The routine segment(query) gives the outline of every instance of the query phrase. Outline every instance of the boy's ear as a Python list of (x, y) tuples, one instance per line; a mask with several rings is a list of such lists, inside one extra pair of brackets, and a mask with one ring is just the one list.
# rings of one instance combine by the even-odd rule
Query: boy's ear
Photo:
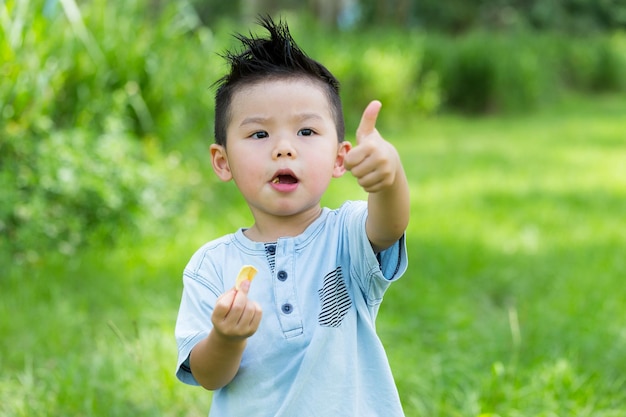
[(213, 144), (210, 146), (211, 160), (213, 169), (217, 176), (223, 181), (228, 181), (232, 179), (232, 174), (229, 165), (226, 150), (223, 146), (217, 144)]
[(340, 143), (338, 149), (334, 168), (333, 173), (333, 177), (336, 178), (343, 176), (346, 171), (346, 169), (344, 165), (344, 161), (346, 156), (351, 148), (351, 142), (345, 141)]

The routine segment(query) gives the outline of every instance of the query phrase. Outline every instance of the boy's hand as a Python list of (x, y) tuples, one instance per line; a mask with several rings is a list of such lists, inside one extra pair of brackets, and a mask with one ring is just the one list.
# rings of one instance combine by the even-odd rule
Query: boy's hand
[(253, 335), (257, 330), (261, 320), (262, 312), (260, 305), (247, 297), (250, 286), (250, 281), (246, 280), (240, 284), (240, 290), (233, 288), (221, 295), (217, 300), (211, 319), (216, 333), (226, 339), (234, 340), (247, 338)]
[(239, 369), (243, 353), (247, 343), (247, 338), (256, 332), (260, 323), (262, 313), (259, 304), (250, 300), (247, 295), (250, 287), (250, 281), (246, 280), (240, 285), (239, 291), (234, 288), (227, 291), (218, 298), (211, 318), (214, 327), (207, 337), (197, 343), (192, 350), (190, 356), (190, 368), (195, 379), (204, 387), (209, 390), (215, 390), (223, 387), (232, 381)]
[(346, 169), (351, 171), (366, 192), (373, 193), (380, 191), (394, 183), (400, 160), (398, 153), (393, 146), (382, 138), (375, 126), (378, 115), (382, 105), (379, 101), (372, 101), (365, 109), (356, 133), (356, 146), (349, 151), (344, 160), (344, 165)]

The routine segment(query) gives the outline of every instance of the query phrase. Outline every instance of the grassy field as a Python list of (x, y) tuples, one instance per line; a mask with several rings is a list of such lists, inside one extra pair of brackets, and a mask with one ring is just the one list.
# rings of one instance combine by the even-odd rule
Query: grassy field
[[(408, 235), (410, 266), (406, 276), (389, 290), (377, 324), (390, 358), (407, 416), (508, 416), (575, 416), (616, 417), (626, 415), (626, 287), (622, 282), (626, 274), (626, 99), (614, 96), (589, 99), (571, 98), (531, 116), (470, 119), (448, 115), (426, 119), (408, 116), (401, 123), (378, 127), (400, 149), (412, 186), (412, 217)], [(176, 352), (173, 331), (181, 289), (181, 271), (193, 251), (205, 241), (251, 222), (245, 207), (226, 184), (220, 205), (205, 207), (190, 202), (189, 215), (174, 228), (176, 232), (139, 240), (128, 235), (118, 249), (89, 249), (70, 260), (43, 253), (34, 265), (5, 263), (0, 281), (0, 416), (206, 416), (211, 394), (178, 383), (173, 376)], [(345, 198), (362, 198), (363, 194), (349, 175), (334, 183), (324, 203), (335, 207)], [(189, 178), (210, 178), (211, 172), (188, 170)]]

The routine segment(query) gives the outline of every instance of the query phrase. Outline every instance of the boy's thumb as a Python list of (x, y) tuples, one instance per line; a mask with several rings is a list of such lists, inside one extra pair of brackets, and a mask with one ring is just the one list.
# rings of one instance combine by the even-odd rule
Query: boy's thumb
[(254, 266), (250, 265), (245, 265), (241, 267), (236, 280), (235, 286), (236, 290), (241, 290), (245, 283), (246, 285), (244, 291), (246, 295), (250, 287), (250, 282), (254, 277), (258, 271)]
[(239, 284), (238, 291), (240, 291), (247, 295), (249, 291), (251, 283), (251, 281), (247, 280), (244, 280)]
[(363, 138), (367, 136), (374, 131), (376, 127), (376, 123), (378, 115), (382, 106), (381, 102), (377, 100), (372, 100), (368, 105), (364, 111), (359, 125), (356, 132), (356, 140), (357, 144), (360, 143)]

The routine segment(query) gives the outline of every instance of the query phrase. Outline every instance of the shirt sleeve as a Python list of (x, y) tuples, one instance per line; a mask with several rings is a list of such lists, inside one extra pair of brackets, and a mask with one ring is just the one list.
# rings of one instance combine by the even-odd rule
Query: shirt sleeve
[(175, 329), (175, 335), (178, 351), (176, 375), (179, 380), (190, 385), (200, 385), (193, 376), (189, 364), (189, 356), (194, 346), (203, 339), (207, 337), (212, 327), (211, 317), (216, 300), (221, 292), (202, 277), (208, 275), (198, 271), (203, 267), (207, 268), (207, 263), (195, 263), (193, 257), (183, 275), (183, 291)]
[(365, 226), (367, 215), (367, 203), (363, 201), (346, 203), (341, 210), (345, 210), (344, 219), (347, 234), (350, 262), (350, 270), (351, 276), (359, 285), (369, 304), (373, 306), (381, 303), (383, 295), (390, 283), (400, 278), (407, 269), (408, 261), (405, 239), (404, 235), (390, 247), (379, 253), (375, 253), (367, 236)]

